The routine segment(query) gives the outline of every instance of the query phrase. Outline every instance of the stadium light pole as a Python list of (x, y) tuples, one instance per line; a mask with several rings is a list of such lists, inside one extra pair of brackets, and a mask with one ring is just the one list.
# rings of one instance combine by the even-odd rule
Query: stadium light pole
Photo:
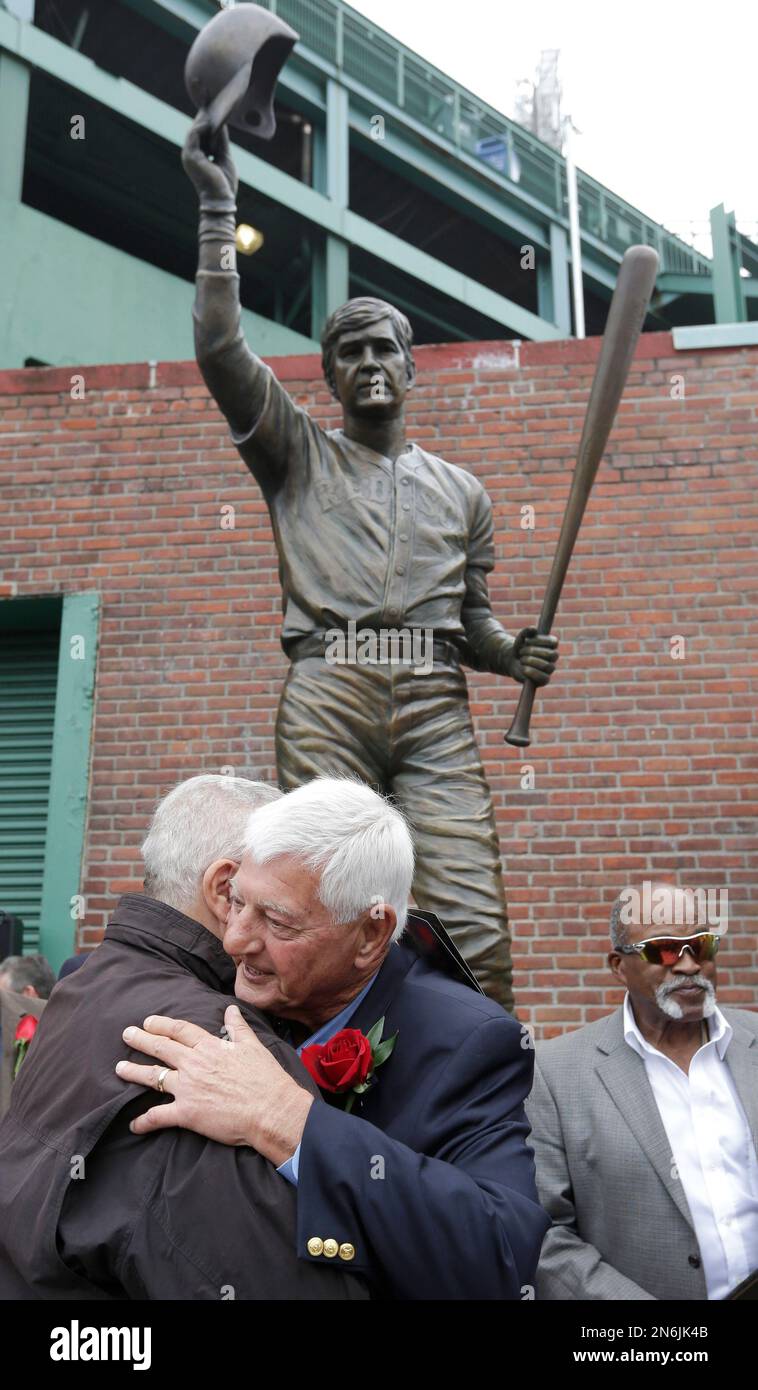
[(573, 150), (573, 136), (576, 131), (570, 115), (564, 118), (563, 126), (564, 142), (564, 155), (566, 162), (571, 257), (575, 336), (579, 339), (585, 338), (585, 322), (581, 257), (581, 248), (577, 181)]

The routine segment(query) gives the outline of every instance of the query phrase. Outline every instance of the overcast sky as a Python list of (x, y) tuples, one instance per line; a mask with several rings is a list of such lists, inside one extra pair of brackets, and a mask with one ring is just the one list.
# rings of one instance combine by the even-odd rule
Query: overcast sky
[(736, 212), (740, 228), (755, 238), (758, 234), (758, 155), (756, 148), (756, 69), (758, 6), (754, 0), (637, 0), (630, 6), (615, 0), (535, 0), (522, 5), (506, 0), (424, 0), (349, 0), (355, 8), (504, 113), (512, 116), (517, 80), (533, 76), (541, 49), (560, 48), (564, 114), (570, 111), (582, 134), (576, 137), (577, 165), (647, 214), (680, 234), (691, 221), (705, 234), (710, 207), (722, 202)]

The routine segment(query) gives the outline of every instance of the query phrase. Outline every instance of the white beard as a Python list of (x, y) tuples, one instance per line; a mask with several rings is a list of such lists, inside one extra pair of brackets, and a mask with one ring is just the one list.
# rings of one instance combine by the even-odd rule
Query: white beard
[[(658, 1007), (669, 1017), (676, 1020), (682, 1019), (684, 1010), (676, 999), (677, 987), (672, 988), (669, 984), (663, 983), (656, 989), (655, 997)], [(714, 987), (710, 981), (703, 980), (699, 986), (703, 993), (703, 1018), (709, 1018), (716, 1012), (716, 997)]]

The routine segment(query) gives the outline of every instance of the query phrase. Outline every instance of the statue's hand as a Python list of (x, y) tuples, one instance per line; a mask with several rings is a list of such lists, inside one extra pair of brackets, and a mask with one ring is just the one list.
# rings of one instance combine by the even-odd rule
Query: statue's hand
[(239, 178), (231, 157), (227, 126), (223, 124), (215, 135), (211, 133), (207, 111), (201, 110), (195, 118), (186, 138), (182, 153), (182, 164), (197, 192), (201, 202), (208, 200), (236, 203)]
[(509, 655), (508, 674), (518, 681), (530, 680), (537, 686), (546, 685), (554, 672), (558, 657), (558, 639), (552, 635), (539, 636), (534, 628), (527, 628), (520, 631)]

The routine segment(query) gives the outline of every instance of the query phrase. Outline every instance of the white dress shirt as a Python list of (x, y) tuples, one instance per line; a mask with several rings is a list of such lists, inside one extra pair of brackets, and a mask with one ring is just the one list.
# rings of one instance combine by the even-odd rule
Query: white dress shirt
[(688, 1204), (701, 1255), (709, 1300), (721, 1299), (758, 1267), (758, 1164), (749, 1125), (725, 1057), (734, 1031), (718, 1009), (708, 1020), (709, 1039), (692, 1058), (688, 1074), (643, 1038), (635, 1020), (628, 993), (624, 1003), (624, 1041), (642, 1057)]

